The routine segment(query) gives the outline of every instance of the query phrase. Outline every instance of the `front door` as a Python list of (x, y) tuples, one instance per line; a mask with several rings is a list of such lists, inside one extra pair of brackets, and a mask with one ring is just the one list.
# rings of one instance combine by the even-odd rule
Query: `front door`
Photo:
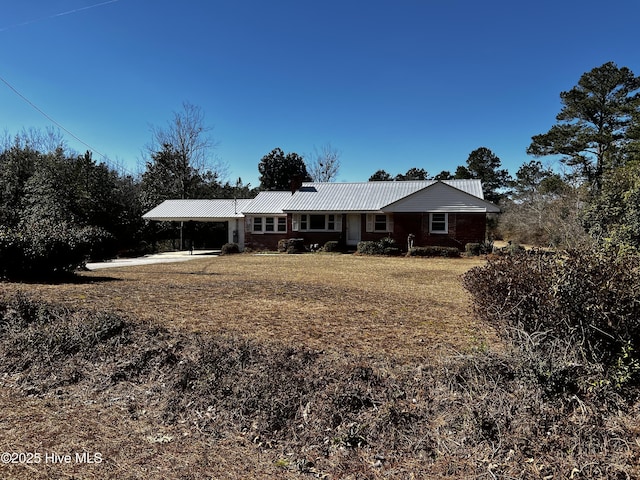
[(361, 214), (347, 214), (347, 224), (346, 241), (347, 245), (352, 246), (356, 246), (361, 239)]

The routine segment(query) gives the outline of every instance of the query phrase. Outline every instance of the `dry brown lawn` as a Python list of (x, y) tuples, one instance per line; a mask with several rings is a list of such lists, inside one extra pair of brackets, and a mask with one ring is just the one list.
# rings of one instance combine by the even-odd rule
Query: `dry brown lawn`
[[(344, 255), (242, 255), (204, 258), (187, 262), (80, 272), (78, 282), (54, 284), (24, 283), (0, 283), (0, 294), (26, 293), (31, 297), (73, 308), (115, 311), (134, 321), (154, 322), (181, 333), (200, 332), (227, 334), (260, 342), (283, 343), (336, 355), (381, 359), (398, 364), (417, 364), (434, 361), (443, 354), (463, 353), (494, 340), (489, 329), (474, 322), (469, 314), (469, 298), (461, 286), (459, 275), (484, 261), (476, 258), (442, 259), (384, 258)], [(14, 479), (185, 478), (314, 478), (287, 466), (289, 451), (259, 448), (249, 438), (230, 431), (216, 439), (196, 431), (188, 424), (163, 425), (147, 411), (130, 411), (126, 405), (145, 393), (143, 384), (130, 391), (100, 392), (100, 398), (94, 403), (91, 392), (76, 392), (70, 398), (64, 389), (54, 395), (24, 396), (9, 377), (0, 375), (0, 452), (28, 452), (70, 454), (99, 452), (103, 461), (98, 464), (73, 463), (67, 464), (0, 465), (0, 478)], [(335, 471), (325, 478), (358, 478)]]
[(471, 267), (483, 264), (480, 258), (436, 259), (369, 257), (349, 255), (243, 255), (212, 257), (179, 263), (108, 269), (81, 273), (82, 282), (62, 284), (0, 284), (0, 291), (21, 291), (42, 299), (76, 308), (109, 309), (135, 319), (157, 322), (167, 327), (191, 331), (238, 334), (260, 340), (287, 343), (319, 350), (330, 350), (365, 356), (383, 355), (399, 360), (433, 359), (435, 354), (464, 351), (491, 340), (490, 332), (483, 326), (476, 324), (469, 314), (469, 297), (461, 286), (459, 276)]

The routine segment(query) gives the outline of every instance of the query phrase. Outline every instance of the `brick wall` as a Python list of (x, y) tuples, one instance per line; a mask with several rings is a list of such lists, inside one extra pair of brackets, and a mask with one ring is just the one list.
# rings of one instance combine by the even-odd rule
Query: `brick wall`
[[(478, 243), (485, 240), (486, 232), (486, 213), (448, 213), (448, 234), (430, 234), (429, 229), (429, 213), (395, 213), (393, 217), (394, 225), (394, 232), (390, 235), (400, 246), (403, 250), (407, 249), (408, 234), (415, 234), (414, 246), (447, 246), (456, 247), (462, 250), (467, 243)], [(346, 238), (346, 218), (343, 218), (343, 232), (292, 232), (292, 215), (287, 216), (287, 233), (272, 233), (254, 234), (247, 230), (245, 234), (245, 247), (255, 250), (277, 250), (279, 240), (290, 238), (303, 238), (305, 246), (316, 244), (322, 246), (329, 240), (342, 241)], [(362, 214), (361, 239), (365, 241), (377, 240), (389, 236), (389, 233), (366, 232), (366, 216)]]
[(463, 249), (467, 243), (475, 243), (484, 241), (486, 233), (486, 215), (482, 213), (448, 213), (448, 234), (433, 234), (429, 232), (429, 213), (420, 214), (396, 213), (394, 217), (394, 228), (393, 239), (405, 249), (407, 248), (407, 241), (409, 234), (415, 234), (414, 246), (448, 246)]

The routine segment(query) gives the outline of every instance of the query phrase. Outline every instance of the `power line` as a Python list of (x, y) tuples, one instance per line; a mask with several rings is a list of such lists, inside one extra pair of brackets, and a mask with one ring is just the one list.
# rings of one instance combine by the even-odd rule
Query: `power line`
[(31, 20), (25, 21), (21, 23), (10, 25), (4, 28), (0, 28), (0, 33), (10, 29), (27, 25), (52, 18), (73, 14), (82, 11), (91, 9), (116, 2), (120, 0), (109, 0), (101, 3), (96, 4), (67, 11)]
[[(0, 80), (12, 90), (17, 95), (26, 102), (33, 108), (42, 115), (59, 128), (93, 152), (103, 158), (106, 163), (110, 163), (108, 157), (81, 139), (72, 132), (66, 128), (41, 109), (19, 91), (5, 79), (0, 75)], [(121, 167), (126, 173), (133, 175), (132, 173)]]

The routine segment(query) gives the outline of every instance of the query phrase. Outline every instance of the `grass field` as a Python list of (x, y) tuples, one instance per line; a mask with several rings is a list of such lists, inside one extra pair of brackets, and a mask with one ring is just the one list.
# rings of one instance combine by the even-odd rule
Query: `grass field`
[(287, 343), (319, 350), (330, 350), (358, 355), (382, 355), (412, 361), (467, 350), (487, 341), (489, 333), (470, 319), (468, 296), (461, 286), (459, 276), (473, 266), (483, 264), (479, 258), (441, 259), (386, 258), (320, 254), (316, 255), (247, 255), (215, 257), (180, 263), (109, 269), (82, 273), (79, 282), (62, 284), (0, 284), (0, 291), (11, 292), (22, 291), (51, 302), (61, 303), (71, 308), (108, 309), (138, 320), (149, 320), (173, 329), (215, 333), (226, 332), (264, 341)]
[(545, 376), (544, 365), (499, 341), (490, 327), (472, 319), (470, 298), (461, 285), (461, 274), (486, 262), (479, 258), (435, 259), (363, 257), (351, 255), (240, 255), (81, 273), (71, 281), (54, 284), (0, 282), (0, 479), (35, 479), (413, 479), (548, 478), (599, 479), (640, 477), (640, 404), (619, 402), (609, 408), (595, 397), (553, 392), (554, 380)]
[[(167, 327), (161, 342), (140, 332), (139, 339), (126, 340), (142, 351), (141, 357), (153, 355), (161, 347), (153, 343), (189, 343), (194, 333), (251, 341), (279, 353), (287, 345), (300, 351), (311, 350), (337, 375), (351, 363), (365, 373), (374, 365), (417, 365), (471, 350), (492, 340), (489, 331), (470, 320), (468, 297), (460, 286), (459, 275), (483, 261), (476, 259), (428, 259), (382, 258), (334, 255), (241, 255), (200, 259), (188, 262), (82, 272), (73, 282), (53, 284), (0, 283), (0, 292), (6, 299), (22, 292), (32, 299), (64, 306), (62, 311), (79, 311), (81, 324), (83, 312), (111, 311), (135, 323)], [(259, 438), (238, 427), (212, 434), (198, 424), (197, 416), (205, 415), (187, 402), (180, 419), (166, 422), (167, 401), (148, 396), (172, 381), (149, 367), (150, 375), (105, 384), (109, 369), (122, 369), (128, 358), (96, 359), (88, 352), (80, 360), (48, 359), (58, 351), (48, 343), (38, 362), (51, 363), (45, 373), (32, 366), (28, 373), (0, 375), (0, 452), (40, 453), (40, 464), (0, 464), (0, 478), (302, 478), (394, 478), (390, 471), (371, 467), (374, 453), (351, 452), (365, 468), (325, 467), (326, 474), (309, 466), (292, 465), (294, 456), (286, 442), (266, 448)], [(351, 372), (341, 387), (350, 392), (361, 382), (370, 382), (366, 375)], [(92, 464), (75, 461), (77, 452), (99, 453), (101, 462)], [(46, 462), (45, 454), (71, 455), (71, 464)], [(81, 380), (64, 381), (70, 360)], [(410, 478), (415, 473), (407, 463), (397, 477)], [(251, 390), (255, 371), (251, 372), (244, 388)], [(34, 393), (32, 384), (47, 385)], [(35, 357), (44, 349), (34, 345)], [(24, 342), (36, 340), (30, 332)]]
[(460, 275), (485, 261), (477, 258), (441, 259), (387, 258), (317, 254), (301, 255), (244, 255), (80, 273), (73, 281), (57, 283), (0, 283), (0, 452), (15, 452), (16, 457), (2, 455), (1, 479), (286, 479), (551, 478), (596, 479), (640, 478), (640, 404), (619, 402), (609, 408), (596, 397), (551, 392), (554, 380), (545, 376), (544, 365), (498, 341), (491, 328), (472, 319), (469, 295), (462, 288)]

